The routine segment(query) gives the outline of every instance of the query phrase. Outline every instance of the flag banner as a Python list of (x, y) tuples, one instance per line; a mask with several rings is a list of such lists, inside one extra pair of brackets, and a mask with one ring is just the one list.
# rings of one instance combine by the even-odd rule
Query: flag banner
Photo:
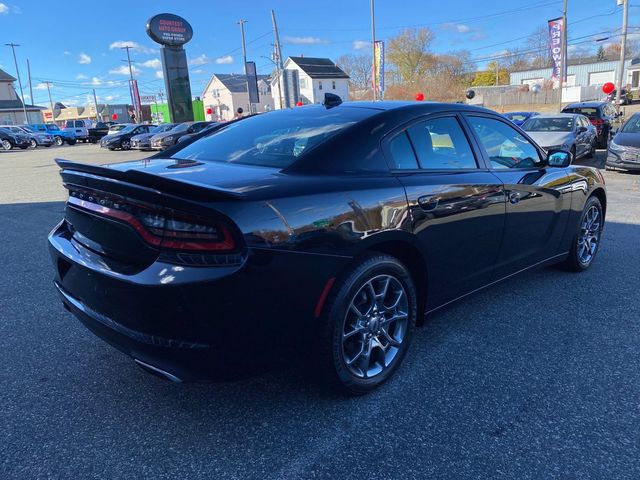
[(137, 80), (129, 80), (130, 92), (133, 104), (133, 108), (136, 113), (140, 111), (141, 105), (140, 97), (138, 87)]
[(566, 81), (566, 65), (562, 64), (563, 39), (564, 27), (563, 17), (548, 20), (549, 36), (549, 44), (550, 54), (552, 61), (552, 79), (554, 83), (560, 85), (562, 76), (562, 81)]
[(382, 94), (384, 91), (384, 65), (385, 61), (384, 50), (384, 41), (374, 41), (374, 68), (373, 83), (376, 90)]

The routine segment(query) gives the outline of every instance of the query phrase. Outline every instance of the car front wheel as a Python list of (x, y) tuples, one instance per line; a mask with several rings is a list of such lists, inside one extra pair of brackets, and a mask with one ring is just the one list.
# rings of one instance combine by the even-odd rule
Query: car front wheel
[(64, 142), (64, 141), (61, 136), (56, 136), (54, 139), (56, 145), (58, 146), (62, 146)]
[(577, 234), (568, 257), (565, 263), (566, 267), (573, 271), (580, 272), (589, 268), (593, 262), (600, 247), (602, 233), (604, 225), (604, 218), (602, 206), (600, 201), (597, 197), (591, 196), (586, 203), (580, 221)]
[(131, 148), (131, 144), (129, 140), (123, 140), (121, 143), (121, 149), (124, 150), (130, 150)]
[(378, 254), (366, 258), (353, 267), (334, 287), (334, 294), (326, 307), (325, 334), (321, 336), (325, 373), (329, 374), (329, 380), (346, 392), (357, 395), (369, 392), (389, 379), (401, 363), (409, 347), (416, 321), (417, 303), (415, 287), (407, 268), (394, 257)]
[(36, 140), (35, 139), (31, 139), (30, 144), (31, 147), (33, 148), (37, 148), (38, 145)]

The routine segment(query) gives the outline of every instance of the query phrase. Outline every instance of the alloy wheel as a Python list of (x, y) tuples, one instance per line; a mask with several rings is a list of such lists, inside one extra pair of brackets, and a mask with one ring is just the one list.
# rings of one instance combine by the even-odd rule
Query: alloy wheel
[(55, 144), (58, 146), (62, 146), (63, 144), (63, 139), (61, 137), (57, 136), (55, 138)]
[(129, 141), (127, 140), (123, 140), (121, 143), (121, 149), (124, 150), (129, 150), (131, 147), (131, 145)]
[(2, 140), (2, 146), (4, 150), (11, 150), (12, 148), (11, 142), (10, 141), (5, 139), (6, 140)]
[(342, 337), (342, 352), (345, 364), (350, 373), (359, 378), (368, 379), (380, 374), (392, 365), (398, 354), (407, 334), (409, 319), (409, 303), (407, 293), (402, 283), (395, 276), (385, 274), (377, 276), (367, 281), (352, 298), (345, 316)]
[(595, 205), (591, 205), (584, 216), (579, 237), (578, 238), (578, 258), (581, 263), (585, 265), (589, 264), (594, 257), (598, 249), (601, 229), (601, 217), (599, 208)]
[(32, 148), (36, 148), (38, 145), (36, 140), (35, 139), (31, 139), (30, 144)]

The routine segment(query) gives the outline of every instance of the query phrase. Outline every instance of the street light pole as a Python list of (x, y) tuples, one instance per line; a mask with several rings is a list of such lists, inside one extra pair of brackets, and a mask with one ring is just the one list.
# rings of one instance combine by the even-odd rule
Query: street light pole
[(10, 46), (12, 50), (13, 54), (14, 62), (20, 90), (22, 103), (23, 105), (23, 111), (25, 120), (24, 124), (29, 124), (28, 120), (25, 101), (24, 100), (24, 96), (23, 89), (19, 72), (17, 60), (15, 51), (15, 47), (19, 47), (21, 45), (12, 43), (9, 43), (5, 46)]
[[(284, 78), (284, 67), (280, 41), (279, 38), (279, 32), (275, 16), (275, 11), (271, 10), (272, 21), (273, 25), (275, 40), (275, 48), (277, 56), (278, 75), (278, 87), (280, 91), (281, 103), (281, 108), (290, 108), (289, 99), (288, 86)], [(284, 107), (283, 104), (283, 98), (284, 100)]]
[(621, 102), (621, 93), (624, 81), (624, 73), (626, 57), (626, 47), (628, 24), (628, 20), (629, 0), (623, 0), (623, 20), (621, 36), (621, 42), (620, 63), (618, 68), (618, 72), (616, 100), (616, 107), (618, 112), (620, 112)]
[(377, 95), (375, 78), (377, 70), (376, 54), (375, 43), (375, 15), (374, 0), (370, 0), (371, 24), (372, 50), (372, 73), (371, 77), (373, 94), (373, 100), (376, 101), (377, 99)]

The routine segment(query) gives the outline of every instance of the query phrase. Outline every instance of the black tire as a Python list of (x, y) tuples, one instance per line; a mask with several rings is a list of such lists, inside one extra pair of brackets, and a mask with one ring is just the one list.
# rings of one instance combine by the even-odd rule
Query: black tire
[(35, 139), (31, 139), (30, 142), (30, 146), (33, 148), (37, 148), (38, 146), (38, 144), (36, 140)]
[[(319, 353), (321, 374), (330, 384), (351, 395), (365, 394), (387, 381), (399, 367), (410, 345), (417, 317), (417, 298), (414, 284), (408, 269), (396, 258), (381, 254), (373, 254), (362, 259), (335, 283), (323, 311), (322, 333), (319, 337)], [(351, 304), (361, 300), (362, 310), (367, 310), (368, 315), (360, 311), (360, 307), (352, 309)], [(369, 283), (378, 296), (370, 294)], [(353, 363), (348, 364), (347, 355), (351, 355)], [(372, 298), (377, 307), (370, 307)], [(395, 301), (397, 306), (390, 307)], [(375, 374), (377, 368), (382, 369)]]
[(75, 145), (77, 142), (78, 141), (74, 139), (71, 139), (66, 141), (66, 143), (69, 145)]
[(56, 145), (58, 146), (62, 146), (64, 144), (64, 140), (59, 136), (55, 136), (54, 139)]
[[(586, 202), (578, 224), (577, 229), (568, 258), (565, 260), (564, 265), (567, 269), (576, 272), (581, 272), (587, 270), (592, 264), (600, 248), (604, 223), (604, 216), (602, 206), (600, 200), (595, 196), (590, 196)], [(598, 217), (598, 223), (597, 228), (595, 228), (589, 233), (595, 235), (595, 247), (587, 259), (582, 256), (585, 230), (584, 226), (588, 216), (593, 209), (597, 210)], [(592, 239), (587, 245), (594, 245)]]

